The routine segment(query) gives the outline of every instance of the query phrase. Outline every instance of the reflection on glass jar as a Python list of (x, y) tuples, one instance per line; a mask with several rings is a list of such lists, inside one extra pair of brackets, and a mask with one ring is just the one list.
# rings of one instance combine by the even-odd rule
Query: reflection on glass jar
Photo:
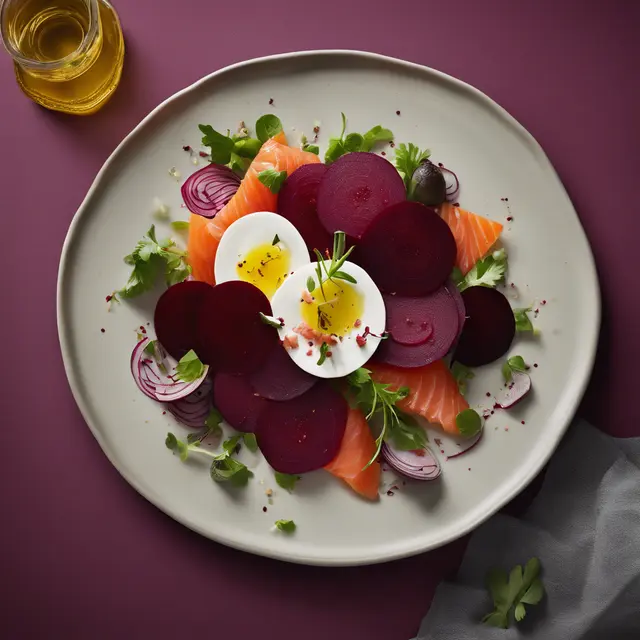
[(103, 106), (117, 88), (121, 75), (124, 57), (124, 39), (117, 14), (107, 0), (1, 0), (0, 14), (2, 41), (13, 58), (18, 83), (26, 95), (46, 108), (81, 115), (93, 113)]

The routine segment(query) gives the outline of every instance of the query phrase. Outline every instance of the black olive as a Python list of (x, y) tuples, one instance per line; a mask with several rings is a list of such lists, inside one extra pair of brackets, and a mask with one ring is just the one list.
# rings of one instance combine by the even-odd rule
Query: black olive
[(428, 206), (437, 206), (441, 204), (445, 201), (446, 191), (446, 183), (442, 172), (439, 167), (427, 159), (422, 162), (415, 171), (412, 177), (414, 183), (414, 187), (412, 193), (412, 199)]

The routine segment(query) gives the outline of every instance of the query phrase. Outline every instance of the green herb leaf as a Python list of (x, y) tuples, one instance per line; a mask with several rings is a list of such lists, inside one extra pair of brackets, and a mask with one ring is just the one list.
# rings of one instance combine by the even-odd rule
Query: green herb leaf
[(307, 279), (306, 284), (307, 290), (311, 293), (315, 288), (315, 281), (313, 277), (309, 276)]
[(334, 138), (330, 138), (327, 150), (325, 153), (325, 164), (330, 164), (346, 153), (346, 150), (343, 143), (341, 139)]
[(181, 461), (185, 461), (188, 457), (189, 451), (188, 445), (181, 441), (177, 439), (173, 433), (169, 432), (166, 437), (165, 442), (166, 447), (179, 455)]
[(277, 245), (280, 241), (280, 239), (278, 235), (276, 234), (273, 239), (272, 243), (272, 247), (273, 246)]
[(194, 351), (190, 350), (181, 358), (176, 367), (176, 374), (179, 380), (186, 382), (192, 382), (202, 377), (204, 370), (204, 366)]
[(451, 366), (451, 372), (457, 383), (459, 390), (462, 395), (466, 394), (467, 387), (466, 383), (475, 377), (473, 370), (458, 362), (455, 360)]
[(532, 310), (532, 306), (527, 308), (517, 308), (513, 310), (516, 326), (516, 331), (520, 333), (525, 333), (529, 332), (535, 334), (533, 335), (537, 335), (540, 333), (534, 327), (527, 313)]
[(464, 276), (461, 271), (459, 267), (454, 266), (452, 273), (450, 277), (458, 288), (463, 284), (464, 280)]
[(239, 445), (240, 441), (243, 439), (243, 435), (239, 434), (231, 437), (223, 442), (223, 447), (224, 451), (230, 455), (232, 455), (237, 452)]
[(524, 360), (521, 356), (514, 356), (510, 358), (503, 364), (502, 369), (503, 376), (506, 382), (510, 382), (512, 380), (514, 371), (521, 372), (526, 372), (527, 368), (526, 364)]
[(171, 224), (172, 229), (176, 230), (177, 231), (182, 231), (189, 230), (189, 222), (187, 221), (177, 220), (179, 221), (172, 221)]
[(539, 603), (544, 594), (544, 587), (539, 577), (540, 565), (538, 558), (531, 558), (525, 566), (524, 571), (520, 565), (516, 565), (508, 575), (501, 569), (493, 569), (487, 573), (486, 584), (494, 604), (495, 610), (485, 616), (482, 620), (486, 625), (502, 628), (508, 628), (509, 624), (510, 613), (512, 612), (516, 621), (521, 621), (526, 615), (525, 604), (534, 605)]
[(257, 440), (255, 434), (251, 433), (245, 433), (243, 436), (244, 443), (247, 448), (254, 453), (258, 451), (258, 447)]
[(262, 145), (260, 140), (253, 138), (246, 137), (244, 138), (240, 138), (234, 141), (234, 147), (233, 149), (234, 153), (243, 158), (252, 159), (257, 155)]
[(485, 257), (477, 261), (475, 265), (458, 285), (461, 292), (470, 287), (476, 286), (495, 287), (503, 281), (508, 266), (506, 250), (500, 249)]
[(155, 357), (156, 345), (156, 341), (154, 340), (150, 340), (145, 347), (143, 351), (145, 353), (150, 356)]
[(357, 133), (349, 133), (344, 140), (343, 145), (345, 152), (357, 152), (363, 150), (364, 140), (363, 136)]
[(214, 407), (212, 407), (208, 416), (205, 421), (205, 425), (211, 430), (215, 430), (216, 428), (221, 431), (220, 426), (219, 426), (223, 419), (223, 418), (219, 411)]
[(279, 329), (284, 325), (278, 320), (266, 315), (259, 311), (259, 315), (262, 322), (267, 325), (274, 328)]
[(377, 125), (365, 133), (361, 151), (370, 151), (376, 143), (385, 143), (393, 141), (394, 137), (393, 133), (389, 130)]
[(352, 276), (349, 274), (345, 272), (340, 270), (341, 271), (335, 271), (332, 275), (333, 278), (338, 279), (344, 280), (348, 282), (353, 284), (357, 284), (357, 280)]
[(259, 140), (263, 143), (283, 131), (283, 127), (279, 118), (272, 114), (267, 114), (262, 116), (257, 120), (255, 130), (256, 128), (256, 134)]
[(396, 149), (395, 158), (395, 165), (399, 172), (403, 178), (408, 194), (411, 190), (412, 176), (422, 161), (430, 157), (431, 153), (429, 149), (421, 150), (417, 146), (412, 143), (400, 143)]
[(329, 346), (327, 343), (323, 343), (320, 347), (320, 356), (317, 362), (317, 366), (323, 365), (327, 358), (327, 354), (329, 350)]
[(284, 489), (289, 491), (293, 491), (296, 483), (300, 478), (300, 476), (281, 473), (279, 472), (275, 472), (275, 479), (278, 485)]
[(202, 145), (211, 148), (211, 159), (213, 163), (225, 165), (229, 163), (231, 159), (231, 154), (234, 149), (234, 143), (231, 138), (220, 133), (215, 130), (209, 125), (204, 125), (200, 124), (199, 129), (203, 134)]
[(466, 438), (476, 435), (482, 429), (482, 421), (478, 413), (472, 409), (466, 409), (458, 414), (456, 417), (456, 425), (461, 435)]
[(269, 188), (272, 193), (277, 194), (281, 187), (287, 177), (287, 171), (285, 170), (279, 172), (273, 169), (266, 169), (257, 174), (260, 182)]
[(319, 155), (319, 148), (317, 145), (307, 144), (303, 146), (303, 150), (307, 152), (312, 153), (316, 155)]
[(400, 410), (396, 410), (398, 417), (398, 421), (395, 426), (390, 432), (390, 438), (395, 448), (402, 450), (406, 450), (411, 451), (425, 449), (427, 446), (427, 436), (425, 430), (412, 418)]
[(278, 530), (288, 533), (293, 533), (296, 528), (296, 524), (291, 520), (278, 520), (274, 523)]
[(242, 463), (231, 457), (225, 453), (215, 458), (212, 463), (210, 469), (210, 474), (212, 479), (217, 482), (229, 482), (235, 486), (245, 486), (250, 478), (253, 477), (253, 473)]

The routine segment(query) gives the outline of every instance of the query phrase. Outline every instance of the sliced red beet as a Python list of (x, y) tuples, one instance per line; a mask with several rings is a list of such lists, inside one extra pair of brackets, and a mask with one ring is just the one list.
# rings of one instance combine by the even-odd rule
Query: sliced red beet
[(271, 315), (271, 306), (265, 295), (256, 287), (249, 283), (240, 281), (228, 281), (213, 287), (205, 297), (199, 312), (198, 325), (198, 339), (204, 360), (213, 366), (216, 371), (235, 374), (250, 373), (259, 369), (270, 353), (278, 344), (278, 335), (275, 329), (263, 323), (259, 314)]
[(358, 244), (356, 260), (366, 270), (382, 291), (405, 296), (423, 296), (436, 290), (449, 278), (455, 262), (457, 249), (454, 237), (449, 227), (435, 211), (417, 202), (405, 201), (387, 208), (371, 223)]
[(348, 414), (348, 406), (345, 398), (326, 381), (319, 381), (315, 386), (301, 396), (287, 402), (269, 402), (259, 416), (256, 433), (258, 444), (265, 457), (273, 469), (281, 473), (294, 474), (303, 473), (324, 467), (336, 456), (342, 441)]
[(154, 323), (157, 339), (171, 356), (177, 360), (181, 359), (189, 350), (193, 349), (202, 361), (209, 364), (205, 358), (198, 337), (198, 320), (203, 303), (208, 294), (213, 290), (212, 286), (204, 282), (196, 281), (186, 281), (173, 285), (162, 294), (157, 303), (154, 315)]
[(389, 338), (381, 342), (374, 356), (377, 361), (405, 368), (411, 368), (424, 366), (442, 358), (448, 353), (458, 336), (459, 315), (457, 302), (447, 287), (442, 287), (435, 292), (427, 296), (416, 298), (409, 298), (389, 295), (384, 297), (387, 314), (387, 329), (391, 334)]
[(285, 181), (278, 195), (277, 212), (291, 222), (301, 234), (312, 256), (315, 248), (324, 254), (325, 249), (331, 249), (333, 242), (332, 236), (324, 227), (318, 218), (317, 207), (317, 201), (319, 185), (328, 168), (325, 164), (318, 163), (304, 165), (295, 170)]
[(257, 394), (246, 377), (220, 373), (215, 376), (213, 387), (213, 397), (214, 405), (229, 425), (235, 429), (244, 432), (255, 432), (258, 417), (268, 402)]
[(328, 232), (333, 233), (339, 230), (356, 239), (360, 238), (370, 224), (386, 207), (403, 201), (406, 197), (404, 184), (396, 168), (385, 159), (375, 154), (366, 152), (355, 152), (344, 155), (329, 166), (318, 190), (318, 217)]
[(515, 333), (515, 321), (513, 312), (507, 298), (501, 293), (495, 289), (477, 286), (469, 288), (462, 292), (462, 297), (465, 305), (466, 321), (453, 358), (466, 366), (481, 366), (495, 361), (507, 352), (513, 340)]
[(263, 398), (276, 401), (286, 401), (298, 397), (307, 391), (317, 382), (318, 378), (304, 371), (296, 365), (284, 348), (277, 348), (272, 351), (263, 365), (259, 370), (249, 375), (248, 379), (254, 390)]

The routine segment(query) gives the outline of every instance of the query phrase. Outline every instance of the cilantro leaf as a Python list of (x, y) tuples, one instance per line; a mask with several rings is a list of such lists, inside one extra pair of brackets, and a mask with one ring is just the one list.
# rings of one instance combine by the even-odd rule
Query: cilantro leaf
[(534, 335), (539, 335), (539, 330), (535, 329), (528, 315), (532, 308), (531, 306), (526, 308), (517, 308), (513, 310), (517, 332), (522, 333), (531, 333)]
[(269, 188), (272, 193), (277, 194), (281, 187), (287, 177), (287, 171), (285, 170), (279, 172), (273, 169), (266, 169), (257, 174), (260, 182)]
[(263, 143), (283, 131), (283, 127), (279, 118), (272, 114), (265, 114), (258, 119), (256, 123), (256, 134), (258, 139)]
[(284, 489), (292, 492), (294, 488), (297, 481), (300, 480), (300, 476), (288, 474), (277, 472), (275, 472), (275, 479), (278, 485)]
[(395, 158), (395, 165), (404, 180), (405, 186), (407, 193), (411, 193), (412, 176), (422, 161), (430, 157), (431, 153), (429, 149), (421, 150), (417, 146), (412, 143), (400, 143), (396, 149)]
[(176, 374), (179, 380), (186, 382), (191, 382), (200, 378), (203, 374), (205, 370), (204, 366), (194, 351), (190, 350), (181, 358), (176, 367)]
[(231, 159), (231, 155), (234, 149), (234, 142), (231, 138), (220, 133), (215, 130), (209, 125), (199, 124), (199, 129), (203, 134), (202, 145), (211, 148), (211, 159), (213, 163), (225, 165), (229, 163)]
[(460, 412), (456, 417), (456, 425), (461, 435), (466, 438), (476, 435), (482, 428), (482, 421), (478, 413), (472, 409), (467, 409)]
[(544, 587), (539, 577), (540, 569), (540, 561), (534, 557), (527, 562), (523, 571), (521, 566), (517, 565), (510, 571), (509, 576), (501, 569), (493, 569), (488, 572), (486, 579), (486, 585), (494, 604), (494, 611), (484, 616), (482, 622), (490, 626), (508, 629), (511, 611), (516, 622), (522, 621), (526, 614), (525, 604), (534, 605), (539, 603), (544, 595)]
[(503, 364), (502, 369), (503, 376), (506, 382), (510, 382), (512, 380), (514, 371), (519, 372), (527, 372), (527, 366), (524, 360), (521, 356), (516, 355), (510, 358)]
[(506, 250), (500, 249), (485, 257), (477, 261), (475, 265), (458, 285), (459, 290), (463, 291), (468, 288), (474, 286), (495, 287), (504, 280), (508, 264)]
[(475, 374), (472, 369), (463, 365), (455, 360), (451, 366), (451, 372), (457, 383), (459, 390), (463, 396), (466, 392), (466, 382), (474, 378)]
[(192, 271), (186, 260), (187, 254), (176, 247), (175, 243), (170, 238), (158, 243), (155, 233), (155, 226), (151, 225), (147, 233), (136, 245), (132, 253), (123, 258), (125, 262), (133, 267), (128, 282), (118, 293), (126, 298), (134, 297), (151, 289), (154, 285), (157, 277), (164, 265), (165, 282), (168, 286), (184, 280)]
[(296, 530), (296, 525), (294, 521), (290, 520), (281, 520), (276, 520), (275, 525), (278, 530), (288, 533), (292, 533)]
[(246, 447), (250, 451), (254, 453), (258, 451), (258, 447), (257, 440), (255, 434), (251, 433), (245, 433), (243, 436), (243, 440)]

